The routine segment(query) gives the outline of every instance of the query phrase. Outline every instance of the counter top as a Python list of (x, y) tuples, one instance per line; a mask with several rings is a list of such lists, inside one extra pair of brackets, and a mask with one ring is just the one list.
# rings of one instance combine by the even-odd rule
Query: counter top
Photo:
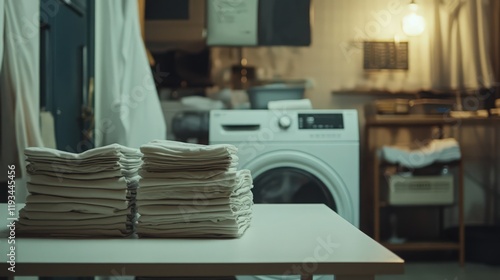
[[(404, 261), (363, 233), (323, 204), (256, 204), (254, 208), (254, 215), (251, 226), (240, 239), (139, 239), (135, 238), (123, 239), (68, 239), (16, 238), (16, 276), (27, 275), (52, 276), (84, 276), (124, 274), (146, 276), (222, 276), (233, 275), (294, 274), (298, 271), (308, 275), (317, 274), (331, 274), (340, 275), (339, 279), (372, 279), (373, 275), (382, 274), (402, 274), (404, 267)], [(6, 227), (2, 226), (2, 245), (0, 249), (0, 276), (11, 276), (8, 271), (6, 237)], [(6, 223), (6, 205), (2, 204), (0, 214), (2, 223)]]

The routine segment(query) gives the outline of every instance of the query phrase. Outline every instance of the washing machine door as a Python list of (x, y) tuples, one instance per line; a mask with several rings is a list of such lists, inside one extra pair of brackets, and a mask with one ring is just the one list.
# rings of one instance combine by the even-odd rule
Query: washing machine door
[(335, 211), (337, 211), (334, 199), (326, 184), (319, 179), (313, 174), (300, 168), (292, 167), (277, 167), (265, 171), (255, 178), (253, 192), (255, 203), (321, 203), (326, 205)]
[(256, 157), (240, 166), (241, 169), (249, 169), (252, 173), (254, 186), (252, 190), (255, 203), (323, 203), (335, 211), (341, 216), (352, 223), (357, 225), (357, 211), (355, 207), (349, 190), (344, 181), (334, 169), (324, 161), (304, 151), (290, 150), (283, 149), (265, 153)]

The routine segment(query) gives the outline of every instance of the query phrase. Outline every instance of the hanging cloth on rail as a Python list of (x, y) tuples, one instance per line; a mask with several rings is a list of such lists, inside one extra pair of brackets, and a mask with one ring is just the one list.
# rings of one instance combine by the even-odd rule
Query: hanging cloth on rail
[(1, 126), (2, 124), (0, 163), (3, 169), (9, 165), (16, 164), (16, 200), (23, 203), (27, 193), (25, 186), (25, 163), (23, 151), (28, 146), (44, 146), (40, 130), (40, 92), (39, 51), (40, 43), (39, 18), (40, 4), (39, 0), (0, 0), (0, 86)]
[(95, 1), (95, 88), (96, 100), (95, 104), (96, 118), (96, 147), (116, 143), (136, 148), (155, 139), (166, 139), (166, 127), (157, 92), (152, 72), (150, 68), (145, 47), (142, 40), (139, 22), (137, 1), (115, 0), (111, 1)]

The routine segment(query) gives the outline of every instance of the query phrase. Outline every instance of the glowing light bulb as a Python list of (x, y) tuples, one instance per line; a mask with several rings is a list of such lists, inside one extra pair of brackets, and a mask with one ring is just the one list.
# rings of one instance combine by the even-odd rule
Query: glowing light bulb
[(409, 36), (417, 36), (421, 34), (422, 34), (425, 29), (425, 24), (426, 26), (425, 20), (422, 16), (417, 13), (418, 11), (418, 5), (414, 2), (412, 1), (409, 6), (410, 13), (403, 18), (402, 23), (403, 32)]

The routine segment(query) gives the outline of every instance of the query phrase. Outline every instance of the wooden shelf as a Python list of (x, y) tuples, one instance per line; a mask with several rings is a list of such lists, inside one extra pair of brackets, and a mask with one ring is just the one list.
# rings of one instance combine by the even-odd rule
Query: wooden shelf
[[(404, 250), (413, 251), (446, 250), (459, 250), (459, 262), (462, 267), (465, 263), (465, 239), (464, 216), (464, 206), (463, 173), (463, 160), (456, 161), (458, 162), (457, 186), (458, 200), (455, 202), (458, 207), (459, 215), (458, 220), (459, 227), (458, 231), (459, 241), (455, 243), (451, 242), (410, 242), (399, 244), (394, 244), (381, 242), (381, 216), (382, 207), (386, 207), (389, 206), (386, 200), (381, 197), (381, 190), (380, 181), (381, 169), (384, 163), (375, 155), (373, 164), (374, 176), (374, 197), (373, 195), (374, 203), (374, 239), (379, 242), (387, 248), (391, 250), (398, 251)], [(420, 205), (409, 205), (403, 207), (423, 207)]]
[(452, 207), (457, 205), (456, 202), (455, 202), (451, 204), (439, 204), (431, 205), (433, 204), (423, 205), (416, 204), (414, 205), (392, 205), (390, 204), (386, 201), (380, 201), (379, 206), (381, 208), (385, 208), (389, 207), (396, 208), (416, 208), (420, 207), (425, 208), (433, 207), (437, 208), (442, 207)]
[[(395, 96), (410, 97), (432, 96), (436, 98), (444, 98), (442, 97), (456, 98), (458, 94), (460, 96), (467, 96), (471, 95), (478, 94), (478, 89), (468, 89), (458, 90), (454, 89), (442, 90), (429, 90), (423, 89), (419, 90), (407, 91), (383, 89), (373, 89), (369, 87), (357, 87), (359, 88), (342, 89), (336, 90), (332, 90), (331, 93), (335, 95), (355, 95), (378, 96), (389, 96), (393, 97)], [(366, 72), (375, 74), (380, 73), (387, 73), (395, 70), (370, 70)]]
[(418, 96), (420, 92), (416, 91), (395, 91), (381, 90), (359, 89), (350, 89), (346, 90), (338, 90), (332, 91), (332, 94), (337, 95), (353, 95), (380, 96), (388, 96), (393, 97), (400, 96), (408, 98), (414, 98)]
[(455, 118), (445, 115), (373, 115), (366, 118), (366, 127), (385, 126), (395, 126), (399, 127), (406, 126), (445, 126), (463, 124), (475, 124), (479, 123), (484, 124), (500, 124), (500, 117), (479, 117), (459, 118)]
[[(481, 116), (463, 117), (452, 117), (445, 115), (378, 115), (366, 113), (366, 119), (364, 144), (370, 152), (365, 153), (366, 162), (364, 166), (368, 175), (361, 178), (363, 187), (368, 190), (373, 190), (373, 217), (373, 236), (376, 241), (382, 242), (381, 229), (382, 224), (381, 215), (385, 216), (385, 212), (394, 211), (395, 214), (399, 211), (408, 212), (410, 211), (402, 208), (409, 208), (413, 207), (418, 208), (423, 206), (397, 206), (388, 204), (388, 199), (381, 195), (385, 192), (381, 189), (381, 185), (383, 178), (382, 168), (389, 168), (394, 165), (381, 160), (377, 153), (371, 153), (371, 133), (376, 131), (381, 128), (387, 129), (412, 128), (438, 127), (441, 131), (447, 127), (453, 127), (457, 128), (471, 126), (480, 126), (490, 128), (496, 133), (500, 127), (500, 116), (480, 117)], [(456, 198), (454, 205), (444, 206), (442, 207), (456, 207), (458, 211), (457, 221), (458, 227), (458, 239), (457, 243), (444, 242), (422, 242), (398, 244), (390, 244), (384, 243), (389, 249), (398, 250), (442, 250), (459, 250), (459, 263), (463, 266), (465, 262), (465, 238), (464, 211), (464, 159), (456, 162), (446, 164), (458, 169), (455, 175), (457, 180), (455, 180)], [(444, 222), (440, 218), (439, 223)]]
[(398, 244), (388, 243), (384, 242), (386, 243), (382, 243), (383, 246), (390, 250), (397, 251), (419, 251), (440, 250), (460, 250), (461, 248), (459, 243), (449, 242), (410, 242)]

